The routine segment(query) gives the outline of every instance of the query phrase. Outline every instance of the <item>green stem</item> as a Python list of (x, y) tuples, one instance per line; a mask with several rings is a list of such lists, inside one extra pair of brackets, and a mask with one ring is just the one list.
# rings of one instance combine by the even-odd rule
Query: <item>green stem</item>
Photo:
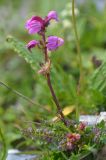
[(3, 82), (0, 81), (0, 86), (3, 86), (17, 95), (30, 103), (34, 105), (36, 105), (40, 107), (42, 107), (40, 104), (33, 101), (29, 98), (17, 91), (13, 89)]
[[(83, 86), (83, 74), (82, 59), (81, 52), (79, 39), (77, 29), (76, 23), (75, 10), (75, 2), (76, 1), (72, 0), (72, 14), (73, 26), (75, 34), (76, 41), (76, 45), (78, 57), (78, 61), (80, 70), (80, 74), (77, 90), (77, 95), (79, 96), (82, 90)], [(78, 121), (79, 117), (79, 108), (77, 103), (76, 110), (76, 118)]]
[(3, 153), (1, 159), (1, 160), (5, 160), (7, 155), (7, 149), (5, 139), (1, 129), (0, 130), (0, 136), (2, 140), (3, 148)]

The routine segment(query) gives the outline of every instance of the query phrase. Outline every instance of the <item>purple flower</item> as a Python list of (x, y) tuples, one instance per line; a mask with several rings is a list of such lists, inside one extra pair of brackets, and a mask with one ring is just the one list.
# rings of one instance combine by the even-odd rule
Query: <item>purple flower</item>
[(50, 20), (54, 20), (58, 21), (58, 19), (57, 12), (55, 11), (50, 11), (46, 17), (44, 19), (38, 16), (34, 16), (28, 20), (27, 21), (25, 25), (25, 27), (29, 32), (29, 34), (33, 34), (40, 33), (40, 31), (43, 31), (44, 32), (46, 27), (49, 25)]
[(58, 16), (56, 11), (50, 11), (47, 16), (48, 20), (51, 21), (49, 20), (54, 20), (58, 21)]
[(49, 36), (47, 40), (47, 45), (46, 46), (49, 51), (52, 51), (57, 49), (58, 47), (63, 45), (64, 44), (64, 40), (62, 38), (55, 36)]
[(35, 47), (35, 46), (39, 44), (39, 42), (35, 40), (33, 40), (29, 42), (26, 47), (30, 50)]
[(44, 26), (44, 21), (41, 17), (35, 16), (34, 16), (26, 22), (25, 27), (29, 32), (29, 34), (34, 34), (39, 32), (44, 29), (43, 24)]

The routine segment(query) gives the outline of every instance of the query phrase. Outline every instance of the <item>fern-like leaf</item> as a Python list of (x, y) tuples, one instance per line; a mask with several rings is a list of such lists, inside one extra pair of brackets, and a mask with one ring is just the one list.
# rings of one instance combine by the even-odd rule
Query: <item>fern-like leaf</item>
[(97, 91), (103, 92), (104, 90), (105, 88), (106, 90), (106, 61), (104, 61), (102, 65), (97, 69), (96, 69), (92, 75), (91, 79), (90, 80), (90, 88), (94, 89), (95, 90), (99, 90)]
[(9, 48), (13, 49), (13, 50), (19, 54), (19, 55), (25, 59), (27, 63), (29, 63), (34, 71), (38, 70), (37, 69), (39, 58), (38, 54), (37, 53), (29, 52), (27, 48), (26, 48), (24, 43), (23, 43), (11, 36), (8, 36), (7, 39), (6, 39), (9, 45)]

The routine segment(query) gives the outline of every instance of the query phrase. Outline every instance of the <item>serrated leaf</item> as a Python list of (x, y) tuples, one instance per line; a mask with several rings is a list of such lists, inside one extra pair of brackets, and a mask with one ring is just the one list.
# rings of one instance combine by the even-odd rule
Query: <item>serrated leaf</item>
[(29, 52), (27, 48), (26, 48), (24, 43), (23, 43), (11, 36), (8, 36), (7, 39), (6, 39), (9, 45), (9, 49), (10, 47), (12, 49), (19, 54), (19, 56), (23, 57), (26, 61), (26, 62), (30, 64), (33, 70), (36, 71), (37, 69), (39, 56), (38, 58), (37, 53)]

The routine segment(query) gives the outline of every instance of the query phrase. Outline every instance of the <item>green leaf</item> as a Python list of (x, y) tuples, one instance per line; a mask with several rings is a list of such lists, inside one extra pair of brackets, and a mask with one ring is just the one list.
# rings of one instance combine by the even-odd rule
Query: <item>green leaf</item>
[(103, 90), (106, 89), (106, 61), (104, 62), (103, 63), (98, 69), (96, 69), (92, 75), (91, 79), (90, 80), (90, 88), (96, 90), (97, 90), (101, 92), (105, 91)]
[(79, 160), (79, 154), (75, 155), (73, 152), (70, 158), (72, 158), (69, 160)]
[(13, 50), (19, 54), (19, 56), (23, 57), (26, 61), (26, 62), (30, 64), (33, 70), (36, 71), (38, 66), (38, 62), (40, 57), (40, 54), (35, 53), (31, 52), (29, 52), (24, 43), (23, 43), (11, 36), (8, 36), (7, 39), (6, 39), (9, 45), (9, 48), (13, 49)]

